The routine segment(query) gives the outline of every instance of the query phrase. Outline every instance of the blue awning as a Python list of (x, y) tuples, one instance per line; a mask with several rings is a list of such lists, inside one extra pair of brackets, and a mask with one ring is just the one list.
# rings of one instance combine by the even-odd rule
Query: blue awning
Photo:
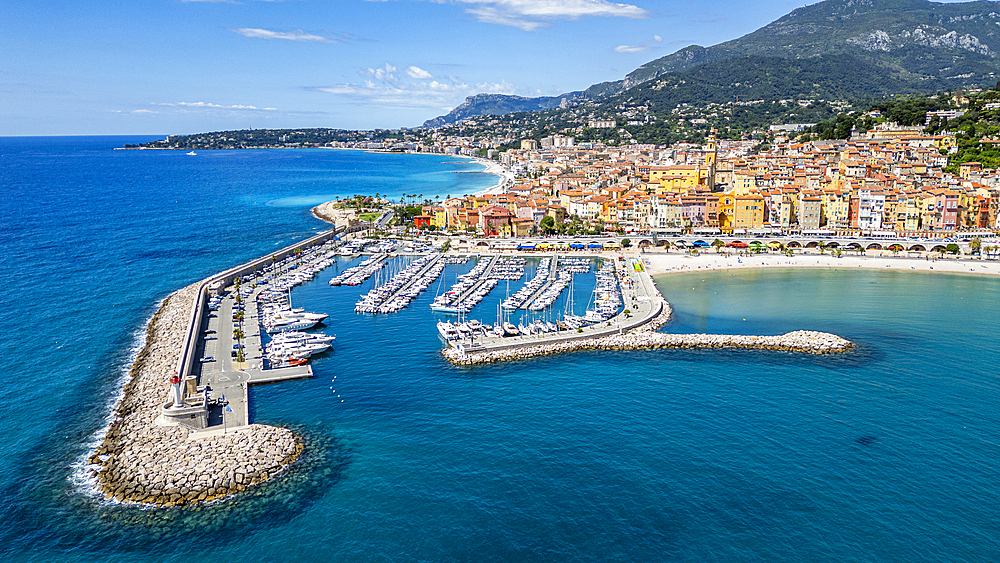
[(521, 244), (516, 248), (519, 250), (533, 250), (537, 247), (536, 246), (535, 244)]
[(571, 245), (570, 243), (570, 248), (579, 249), (587, 248), (585, 247), (587, 246), (581, 243), (572, 243)]
[(590, 248), (603, 248), (602, 244), (600, 243), (598, 243), (594, 242), (596, 243), (591, 243), (587, 246)]

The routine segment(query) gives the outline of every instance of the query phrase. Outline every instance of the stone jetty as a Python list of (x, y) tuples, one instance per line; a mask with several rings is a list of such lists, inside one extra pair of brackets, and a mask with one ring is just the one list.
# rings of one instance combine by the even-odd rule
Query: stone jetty
[(168, 400), (169, 380), (174, 371), (190, 319), (190, 311), (198, 289), (197, 283), (173, 294), (166, 300), (147, 326), (146, 343), (131, 368), (129, 378), (103, 441), (89, 459), (94, 484), (107, 499), (153, 506), (168, 507), (220, 499), (272, 478), (295, 459), (302, 450), (301, 441), (288, 429), (255, 424), (232, 430), (195, 434), (193, 430), (180, 426), (161, 426), (156, 423), (163, 404)]
[(622, 334), (535, 344), (481, 352), (463, 352), (453, 347), (443, 351), (444, 356), (454, 365), (474, 365), (523, 359), (551, 354), (588, 350), (698, 349), (715, 348), (729, 348), (756, 349), (821, 354), (843, 352), (854, 346), (850, 341), (833, 334), (814, 331), (796, 331), (773, 336), (691, 334), (666, 334), (655, 331), (671, 318), (672, 310), (665, 301), (660, 314), (650, 322)]

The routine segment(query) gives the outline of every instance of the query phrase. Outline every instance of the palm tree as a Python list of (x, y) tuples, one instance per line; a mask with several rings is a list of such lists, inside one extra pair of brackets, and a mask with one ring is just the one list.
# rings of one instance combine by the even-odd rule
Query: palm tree
[(724, 244), (720, 239), (716, 238), (713, 242), (712, 245), (715, 249), (717, 253), (719, 253), (721, 248), (725, 245)]
[(972, 238), (969, 245), (970, 249), (970, 254), (976, 255), (980, 253), (982, 246), (982, 242), (981, 238), (977, 236)]

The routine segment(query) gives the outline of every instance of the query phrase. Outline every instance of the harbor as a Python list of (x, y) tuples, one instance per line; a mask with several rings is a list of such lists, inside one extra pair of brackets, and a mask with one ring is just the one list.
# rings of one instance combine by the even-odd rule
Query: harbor
[[(330, 230), (259, 259), (221, 273), (179, 292), (164, 304), (171, 323), (166, 337), (159, 334), (166, 315), (152, 321), (150, 345), (164, 355), (157, 362), (139, 361), (106, 438), (90, 459), (92, 476), (105, 498), (166, 507), (220, 499), (265, 481), (284, 470), (302, 451), (301, 441), (286, 429), (256, 424), (251, 418), (250, 386), (313, 378), (310, 357), (322, 356), (336, 346), (337, 336), (324, 331), (335, 323), (323, 312), (310, 312), (292, 305), (293, 290), (332, 268), (336, 270), (321, 287), (358, 296), (354, 311), (365, 316), (398, 313), (419, 300), (429, 307), (416, 309), (428, 324), (435, 322), (442, 341), (442, 358), (457, 366), (471, 366), (583, 350), (627, 350), (689, 348), (748, 348), (813, 353), (843, 352), (853, 344), (831, 334), (800, 331), (774, 336), (668, 334), (657, 331), (671, 319), (671, 309), (654, 284), (640, 254), (587, 250), (574, 254), (535, 252), (522, 254), (443, 252), (439, 242), (366, 239)], [(149, 477), (148, 467), (160, 467), (168, 476), (161, 479)], [(190, 458), (185, 470), (170, 472), (165, 469)], [(213, 463), (203, 463), (205, 452), (222, 452)], [(420, 298), (437, 283), (434, 297)], [(495, 319), (490, 323), (489, 309), (495, 309)]]

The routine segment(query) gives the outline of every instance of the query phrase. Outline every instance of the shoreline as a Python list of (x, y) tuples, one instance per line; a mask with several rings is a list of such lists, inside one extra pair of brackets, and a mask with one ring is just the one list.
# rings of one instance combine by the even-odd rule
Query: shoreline
[(87, 483), (106, 500), (152, 507), (168, 507), (219, 500), (271, 479), (296, 460), (303, 448), (301, 440), (288, 429), (254, 424), (233, 431), (193, 437), (192, 430), (179, 426), (162, 426), (157, 424), (160, 410), (168, 394), (170, 377), (174, 372), (188, 327), (188, 315), (200, 282), (179, 290), (168, 296), (147, 324), (145, 343), (130, 367), (121, 397), (115, 405), (111, 415), (112, 420), (99, 444), (87, 460)]
[(316, 218), (329, 224), (335, 226), (336, 222), (332, 212), (335, 201), (328, 201), (315, 206), (310, 209), (311, 214)]
[(652, 252), (640, 254), (650, 274), (655, 276), (692, 272), (788, 268), (860, 269), (989, 276), (1000, 276), (1000, 263), (976, 260), (912, 258), (879, 255), (873, 256), (843, 256), (839, 258), (830, 254), (796, 254), (790, 257), (782, 254), (752, 254), (747, 256), (718, 254), (711, 250), (697, 255)]

